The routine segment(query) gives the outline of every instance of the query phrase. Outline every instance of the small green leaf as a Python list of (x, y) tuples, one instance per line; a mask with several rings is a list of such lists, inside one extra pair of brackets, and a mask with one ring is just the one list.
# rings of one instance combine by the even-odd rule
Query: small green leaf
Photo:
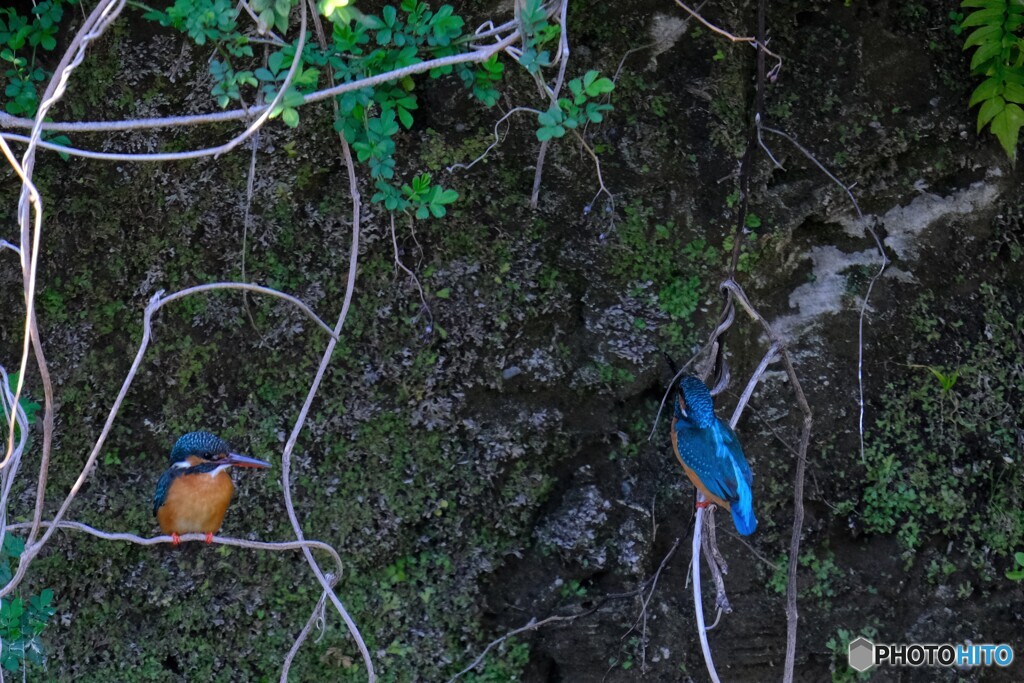
[(595, 97), (603, 94), (612, 92), (614, 89), (614, 83), (608, 78), (599, 78), (589, 85), (586, 89), (587, 94), (591, 97)]
[(450, 288), (444, 288), (435, 292), (435, 296), (441, 299), (449, 299), (451, 291)]
[(999, 24), (983, 26), (972, 32), (965, 41), (963, 48), (965, 50), (971, 47), (992, 41), (998, 42), (1001, 41), (1003, 34), (1003, 26)]
[(4, 540), (2, 549), (4, 554), (10, 557), (15, 558), (20, 557), (25, 548), (24, 540), (11, 533), (9, 533), (4, 536)]
[(964, 0), (960, 3), (962, 8), (988, 8), (1001, 7), (1005, 6), (1005, 0)]
[(1014, 161), (1016, 155), (1016, 148), (1019, 136), (1019, 130), (1024, 124), (1024, 111), (1018, 105), (1010, 103), (1006, 105), (991, 121), (991, 130), (999, 140), (1009, 158)]
[(999, 85), (999, 80), (995, 78), (988, 78), (981, 83), (973, 92), (969, 101), (969, 107), (973, 107), (980, 102), (991, 99), (997, 94)]
[(1005, 102), (1002, 97), (998, 96), (985, 102), (979, 110), (977, 124), (977, 131), (979, 132), (998, 114), (1002, 111), (1005, 106)]
[(413, 124), (413, 117), (407, 109), (401, 107), (397, 107), (398, 117), (402, 124), (407, 130), (411, 128)]
[(1014, 102), (1018, 104), (1024, 104), (1024, 86), (1016, 83), (1006, 83), (1003, 93), (1003, 98), (1009, 102)]
[(986, 9), (981, 9), (972, 13), (966, 17), (961, 26), (966, 27), (986, 25), (996, 23), (1003, 23), (1000, 21), (1004, 16), (1004, 11), (1005, 5), (999, 3), (1003, 6)]
[(536, 135), (539, 141), (543, 142), (553, 138), (552, 127), (543, 127), (538, 129)]
[(1001, 42), (994, 42), (981, 45), (977, 50), (972, 58), (970, 66), (972, 71), (979, 70), (981, 66), (1000, 54), (1002, 50)]
[(556, 110), (550, 110), (550, 111), (542, 113), (538, 115), (538, 121), (542, 126), (549, 127), (554, 126), (561, 120), (560, 111), (556, 114)]
[(298, 126), (300, 117), (297, 110), (293, 108), (287, 108), (282, 112), (281, 117), (285, 124), (291, 128), (295, 128)]

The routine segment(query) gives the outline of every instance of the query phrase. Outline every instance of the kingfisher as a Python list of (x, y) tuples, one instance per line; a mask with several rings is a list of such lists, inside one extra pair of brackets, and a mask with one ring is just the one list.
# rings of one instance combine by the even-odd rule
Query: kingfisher
[(753, 476), (734, 431), (715, 415), (712, 396), (703, 382), (695, 376), (687, 376), (680, 380), (672, 427), (672, 442), (675, 453), (689, 478), (706, 499), (730, 511), (737, 530), (742, 535), (751, 535), (757, 527), (752, 501), (752, 488)]
[(209, 432), (198, 431), (185, 434), (178, 439), (169, 455), (170, 467), (159, 479), (153, 501), (153, 510), (162, 531), (171, 535), (174, 546), (180, 544), (180, 534), (195, 532), (205, 533), (207, 545), (212, 543), (213, 534), (220, 529), (234, 489), (228, 470), (232, 467), (270, 468), (269, 462), (231, 452), (228, 443)]

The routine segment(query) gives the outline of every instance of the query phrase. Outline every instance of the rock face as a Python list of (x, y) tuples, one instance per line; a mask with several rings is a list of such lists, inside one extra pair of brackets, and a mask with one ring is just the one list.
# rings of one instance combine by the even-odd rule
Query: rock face
[[(538, 210), (527, 208), (538, 147), (532, 114), (512, 119), (508, 135), (480, 164), (462, 170), (491, 143), (498, 112), (466, 103), (458, 81), (419, 81), (416, 125), (399, 135), (401, 177), (426, 170), (462, 195), (443, 220), (417, 221), (383, 211), (366, 176), (359, 271), (353, 308), (293, 459), (292, 492), (307, 536), (335, 545), (347, 564), (338, 591), (366, 637), (383, 680), (448, 680), (493, 640), (536, 619), (566, 617), (494, 647), (468, 681), (704, 681), (688, 579), (693, 491), (671, 453), (666, 414), (653, 426), (675, 365), (689, 360), (718, 321), (739, 202), (736, 174), (753, 102), (754, 51), (697, 27), (673, 3), (643, 2), (572, 3), (569, 78), (593, 68), (618, 76), (606, 120), (583, 131), (614, 201), (599, 196), (593, 160), (569, 135), (549, 147)], [(859, 221), (845, 193), (784, 138), (764, 133), (763, 140), (784, 171), (761, 155), (754, 168), (738, 281), (787, 342), (814, 413), (799, 567), (798, 680), (851, 680), (845, 645), (860, 634), (879, 642), (1019, 642), (1024, 606), (1019, 585), (1005, 577), (1014, 551), (1024, 550), (1024, 229), (1021, 178), (989, 135), (975, 136), (968, 70), (945, 8), (887, 1), (770, 3), (771, 49), (785, 57), (779, 80), (767, 87), (764, 123), (791, 135), (854, 191), (865, 216)], [(351, 242), (348, 185), (327, 106), (309, 105), (295, 131), (274, 123), (260, 134), (249, 228), (244, 225), (249, 152), (170, 166), (41, 158), (38, 179), (47, 203), (39, 294), (40, 328), (57, 391), (57, 441), (48, 487), (51, 512), (76, 477), (138, 346), (143, 305), (156, 290), (241, 278), (293, 293), (331, 324), (341, 309)], [(301, 557), (193, 547), (174, 552), (68, 535), (34, 563), (28, 587), (54, 589), (60, 619), (46, 628), (50, 680), (271, 680), (320, 594)], [(155, 341), (72, 517), (109, 531), (156, 532), (147, 501), (176, 435), (209, 428), (252, 455), (274, 461), (299, 410), (327, 338), (306, 316), (272, 301), (218, 292), (161, 311)], [(725, 514), (717, 515), (732, 607), (709, 637), (723, 681), (763, 681), (780, 677), (785, 650), (785, 575), (793, 515), (794, 455), (801, 419), (784, 373), (771, 367), (737, 429), (754, 472), (758, 532), (740, 542)], [(125, 118), (210, 109), (205, 53), (134, 19), (95, 48), (60, 117)], [(240, 478), (224, 534), (272, 540), (292, 537), (274, 479)], [(323, 639), (302, 646), (291, 680), (364, 680), (360, 657), (331, 615)], [(716, 400), (727, 417), (767, 347), (761, 328), (741, 312), (725, 339), (733, 382)], [(0, 363), (11, 369), (20, 353), (21, 272), (12, 258), (0, 267)], [(83, 139), (99, 147), (135, 150), (208, 146), (214, 134), (204, 129)], [(740, 34), (755, 24), (751, 2), (707, 4), (707, 18)], [(1008, 671), (900, 671), (906, 680), (1020, 680), (1019, 667)], [(508, 64), (503, 105), (544, 107), (531, 80)], [(29, 513), (35, 482), (17, 482), (9, 518)], [(18, 187), (8, 174), (0, 202), (13, 225)], [(863, 300), (882, 262), (868, 226), (883, 244), (890, 263)], [(859, 373), (865, 397), (862, 448)], [(117, 73), (134, 73), (130, 93)]]

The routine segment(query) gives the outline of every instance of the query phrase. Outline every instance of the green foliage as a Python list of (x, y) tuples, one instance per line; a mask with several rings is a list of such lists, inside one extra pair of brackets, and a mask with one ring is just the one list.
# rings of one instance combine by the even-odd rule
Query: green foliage
[[(737, 269), (741, 273), (751, 273), (757, 267), (761, 254), (763, 245), (759, 241), (759, 235), (753, 232), (748, 232), (743, 239)], [(729, 234), (723, 241), (722, 250), (726, 255), (731, 255), (734, 244), (735, 234)], [(764, 236), (767, 239), (771, 236)]]
[(572, 579), (562, 584), (560, 591), (560, 595), (564, 598), (574, 598), (585, 597), (587, 594), (587, 588), (582, 585), (580, 581), (576, 579)]
[[(214, 44), (219, 55), (209, 63), (214, 85), (211, 92), (221, 107), (252, 100), (256, 90), (264, 102), (275, 99), (295, 60), (299, 60), (288, 90), (271, 113), (293, 128), (300, 123), (298, 108), (309, 94), (323, 86), (328, 72), (336, 82), (348, 83), (414, 65), (425, 60), (454, 55), (467, 51), (471, 37), (463, 34), (465, 21), (447, 4), (434, 11), (424, 1), (404, 0), (397, 6), (385, 5), (379, 15), (353, 11), (348, 2), (333, 0), (319, 2), (319, 9), (331, 24), (330, 42), (324, 47), (307, 42), (301, 54), (296, 54), (297, 42), (291, 42), (270, 53), (265, 66), (256, 66), (248, 37), (240, 31), (233, 5), (225, 0), (178, 0), (165, 11), (150, 9), (145, 17), (183, 32), (199, 45)], [(459, 194), (431, 183), (430, 174), (418, 174), (405, 184), (396, 175), (395, 141), (401, 130), (412, 128), (419, 103), (412, 75), (339, 95), (335, 127), (353, 147), (359, 162), (367, 166), (376, 191), (371, 200), (392, 211), (410, 211), (417, 219), (442, 218)], [(430, 70), (431, 79), (455, 72), (473, 97), (489, 107), (499, 99), (496, 87), (505, 69), (495, 56), (480, 64), (463, 64)], [(262, 25), (285, 34), (296, 0), (259, 0), (252, 5)]]
[[(897, 533), (909, 564), (926, 538), (941, 534), (969, 557), (971, 565), (988, 581), (996, 576), (995, 558), (1005, 557), (1024, 544), (1024, 469), (1017, 442), (1017, 423), (1024, 381), (1014, 369), (1019, 352), (1016, 330), (1024, 324), (1024, 316), (993, 286), (982, 284), (979, 305), (983, 307), (985, 338), (956, 341), (966, 354), (959, 373), (915, 373), (890, 378), (865, 450), (867, 484), (856, 507), (863, 511), (862, 521), (868, 532)], [(918, 309), (916, 327), (924, 333), (921, 343), (931, 348), (942, 335), (943, 325), (932, 317), (927, 302)], [(950, 322), (946, 334), (957, 334), (955, 324)], [(940, 388), (937, 392), (934, 378), (940, 378)]]
[[(271, 112), (270, 117), (273, 118), (280, 115), (284, 123), (293, 128), (299, 124), (299, 115), (296, 108), (304, 103), (303, 92), (312, 92), (317, 86), (319, 70), (312, 68), (305, 69), (300, 65), (296, 69), (290, 86), (280, 101)], [(279, 51), (268, 56), (267, 66), (256, 69), (253, 75), (263, 84), (260, 88), (264, 101), (269, 102), (276, 97), (295, 59), (295, 51), (293, 46), (286, 46)]]
[[(36, 420), (36, 414), (42, 407), (25, 396), (23, 391), (23, 395), (18, 400), (19, 405), (24, 412), (29, 425), (34, 424)], [(10, 392), (14, 393), (17, 386), (20, 373), (12, 373), (8, 375), (8, 383)], [(15, 441), (20, 438), (19, 427), (15, 426)], [(3, 424), (8, 425), (6, 412), (4, 415), (5, 420)]]
[(210, 70), (215, 83), (211, 93), (222, 108), (227, 107), (232, 100), (239, 100), (241, 96), (240, 88), (246, 85), (255, 87), (259, 84), (252, 71), (234, 71), (227, 62), (213, 59), (210, 64)]
[(659, 334), (663, 337), (668, 353), (680, 353), (689, 345), (692, 326), (690, 320), (708, 291), (708, 283), (713, 269), (720, 265), (721, 251), (701, 237), (687, 241), (682, 235), (682, 230), (673, 222), (658, 223), (653, 220), (652, 210), (633, 204), (625, 207), (625, 218), (617, 227), (619, 246), (615, 260), (610, 266), (610, 272), (623, 280), (624, 284), (651, 288), (656, 294), (658, 308), (669, 317), (669, 322), (659, 326)]
[(504, 65), (499, 61), (498, 56), (494, 56), (480, 63), (476, 69), (460, 69), (458, 73), (464, 84), (471, 92), (473, 96), (488, 107), (493, 106), (498, 101), (499, 93), (494, 86), (500, 81), (504, 70)]
[(595, 363), (595, 367), (599, 380), (604, 384), (610, 387), (615, 387), (624, 386), (630, 384), (636, 380), (635, 374), (623, 368), (619, 368), (605, 363)]
[[(234, 7), (230, 0), (178, 0), (165, 12), (152, 9), (145, 14), (145, 18), (158, 21), (162, 26), (171, 27), (186, 33), (197, 45), (205, 45), (208, 41), (221, 42), (238, 35)], [(252, 56), (251, 46), (247, 51), (240, 53)]]
[(1019, 105), (1024, 104), (1024, 38), (1021, 34), (1021, 28), (1024, 24), (1024, 0), (965, 0), (960, 4), (963, 8), (972, 10), (960, 24), (963, 30), (972, 28), (964, 42), (964, 50), (975, 49), (970, 66), (972, 73), (985, 78), (970, 96), (969, 106), (981, 105), (978, 113), (977, 126), (978, 133), (987, 125), (997, 138), (1010, 159), (1015, 160), (1020, 127), (1024, 125), (1024, 110)]
[[(835, 561), (834, 553), (827, 549), (819, 553), (814, 550), (806, 550), (799, 558), (799, 566), (809, 571), (815, 579), (799, 592), (801, 599), (810, 596), (818, 599), (819, 603), (825, 604), (838, 593), (836, 583), (844, 574)], [(769, 588), (777, 594), (784, 595), (788, 589), (788, 557), (783, 553), (774, 564), (774, 569), (768, 581)]]
[(289, 17), (292, 6), (291, 0), (252, 0), (252, 8), (259, 18), (263, 25), (283, 33), (287, 30)]
[(529, 660), (529, 646), (525, 643), (517, 642), (512, 638), (503, 643), (496, 653), (489, 654), (481, 666), (461, 678), (468, 683), (506, 683), (513, 681), (520, 680), (522, 672)]
[(769, 577), (768, 582), (768, 587), (774, 592), (780, 595), (785, 595), (788, 589), (788, 559), (787, 555), (783, 554), (776, 559), (772, 573)]
[(4, 92), (7, 99), (4, 106), (9, 114), (34, 117), (39, 105), (37, 86), (52, 74), (37, 64), (38, 49), (48, 52), (56, 49), (56, 37), (63, 14), (63, 0), (44, 0), (33, 7), (30, 17), (21, 15), (13, 8), (0, 8), (0, 60), (10, 66), (4, 72), (7, 83)]
[[(380, 15), (364, 14), (351, 21), (334, 19), (333, 44), (314, 58), (332, 70), (336, 79), (349, 82), (413, 65), (424, 60), (457, 54), (465, 50), (464, 22), (448, 4), (434, 12), (423, 2), (404, 0), (399, 7), (385, 6)], [(393, 211), (412, 211), (417, 218), (442, 217), (447, 213), (446, 205), (457, 200), (458, 193), (432, 184), (430, 174), (420, 174), (404, 185), (395, 180), (395, 139), (401, 128), (411, 129), (418, 104), (413, 77), (406, 77), (392, 82), (343, 94), (338, 99), (339, 104), (335, 127), (356, 150), (359, 160), (368, 165), (376, 190), (372, 200)], [(480, 65), (462, 65), (431, 70), (430, 77), (438, 78), (455, 70), (463, 83), (478, 100), (491, 107), (499, 97), (493, 86), (500, 80), (504, 67), (493, 57)]]
[(820, 558), (814, 550), (809, 550), (800, 556), (800, 565), (809, 569), (813, 575), (815, 580), (808, 588), (809, 593), (820, 600), (824, 600), (836, 596), (835, 581), (842, 577), (842, 572), (835, 562), (833, 553), (826, 551)]
[(537, 136), (540, 141), (563, 137), (567, 132), (589, 122), (598, 123), (603, 120), (604, 112), (611, 110), (611, 105), (589, 101), (614, 90), (614, 83), (608, 78), (599, 76), (599, 72), (591, 69), (581, 78), (572, 79), (568, 84), (573, 98), (559, 98), (557, 106), (553, 105), (549, 110), (538, 114), (538, 122), (540, 126), (537, 131)]
[(537, 74), (541, 68), (551, 65), (550, 51), (539, 49), (544, 45), (559, 35), (559, 27), (549, 23), (543, 0), (526, 0), (523, 4), (520, 11), (520, 23), (524, 38), (524, 46), (519, 61), (520, 65), (532, 74)]
[[(31, 597), (27, 603), (21, 598), (3, 598), (0, 602), (0, 641), (3, 645), (0, 655), (0, 665), (5, 670), (11, 672), (19, 672), (27, 661), (40, 666), (45, 665), (45, 649), (40, 637), (49, 619), (56, 611), (52, 604), (54, 595), (52, 590), (45, 589), (37, 596)], [(7, 532), (0, 550), (0, 583), (7, 583), (12, 577), (11, 560), (19, 557), (24, 550), (24, 542), (12, 534)]]
[(1014, 560), (1015, 568), (1007, 571), (1005, 576), (1009, 579), (1015, 581), (1024, 581), (1024, 552), (1016, 552), (1014, 555)]
[(412, 179), (411, 184), (403, 185), (402, 190), (403, 196), (408, 200), (408, 205), (416, 207), (416, 218), (424, 219), (430, 216), (440, 218), (446, 215), (446, 206), (457, 200), (459, 193), (450, 189), (444, 189), (439, 186), (432, 184), (430, 173), (422, 173)]
[(938, 380), (942, 389), (942, 394), (948, 394), (952, 389), (954, 387), (959, 376), (959, 370), (955, 370), (947, 374), (943, 372), (940, 368), (929, 366), (928, 368)]

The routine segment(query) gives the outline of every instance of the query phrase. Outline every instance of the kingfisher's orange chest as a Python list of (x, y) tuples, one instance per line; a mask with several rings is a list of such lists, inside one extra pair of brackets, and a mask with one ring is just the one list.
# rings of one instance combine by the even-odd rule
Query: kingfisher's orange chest
[(225, 466), (210, 472), (185, 473), (175, 478), (168, 487), (166, 499), (155, 515), (164, 534), (182, 534), (194, 532), (207, 533), (216, 533), (220, 528), (234, 491), (233, 483), (228, 471), (229, 467)]
[(173, 544), (178, 545), (182, 534), (205, 533), (207, 545), (213, 542), (213, 534), (219, 531), (232, 498), (234, 487), (229, 472), (230, 468), (268, 468), (272, 465), (266, 461), (231, 452), (228, 443), (213, 434), (199, 431), (187, 433), (178, 439), (170, 455), (170, 466), (159, 479), (153, 499), (153, 510), (161, 529), (171, 535)]
[(713, 502), (727, 510), (731, 509), (730, 503), (722, 498), (711, 493), (701, 480), (697, 473), (690, 467), (686, 463), (680, 453), (677, 432), (673, 429), (671, 433), (671, 438), (674, 452), (679, 462), (682, 466), (687, 476), (695, 486), (704, 496), (708, 500)]

